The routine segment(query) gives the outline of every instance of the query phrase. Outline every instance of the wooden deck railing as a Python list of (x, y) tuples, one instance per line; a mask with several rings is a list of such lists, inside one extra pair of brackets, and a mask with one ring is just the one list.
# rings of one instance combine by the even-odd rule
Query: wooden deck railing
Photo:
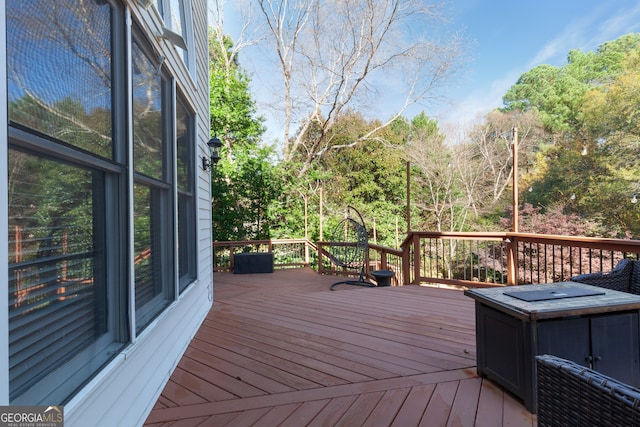
[(317, 250), (316, 245), (305, 239), (274, 239), (270, 240), (240, 241), (213, 242), (214, 262), (214, 271), (233, 271), (234, 262), (233, 257), (235, 253), (250, 252), (274, 252), (274, 268), (296, 268), (313, 265), (317, 259)]
[(517, 269), (512, 269), (512, 284), (523, 283), (543, 283), (565, 281), (576, 275), (597, 272), (608, 272), (623, 258), (640, 260), (640, 240), (631, 240), (596, 238), (544, 235), (517, 233), (507, 233), (507, 238), (510, 242), (512, 252), (516, 260)]
[(407, 278), (404, 283), (436, 283), (472, 287), (498, 285), (507, 285), (507, 256), (508, 250), (505, 233), (481, 233), (411, 232), (404, 241), (402, 246), (406, 249), (405, 268)]
[[(396, 274), (391, 284), (398, 285), (426, 283), (470, 287), (502, 286), (529, 283), (544, 283), (566, 281), (578, 274), (609, 271), (623, 258), (640, 259), (640, 240), (609, 239), (502, 232), (472, 233), (438, 232), (410, 232), (398, 250), (370, 243), (365, 264), (366, 277), (371, 278), (373, 270), (392, 270)], [(233, 253), (255, 251), (274, 252), (274, 268), (292, 268), (311, 265), (321, 274), (346, 275), (358, 276), (359, 270), (338, 265), (329, 254), (330, 241), (314, 244), (305, 239), (289, 239), (285, 240), (275, 240), (214, 243), (214, 271), (231, 271), (233, 267)]]

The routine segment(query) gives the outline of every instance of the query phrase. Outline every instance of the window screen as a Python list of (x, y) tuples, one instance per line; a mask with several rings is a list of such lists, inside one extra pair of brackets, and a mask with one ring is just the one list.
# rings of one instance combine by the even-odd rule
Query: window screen
[(42, 0), (20, 1), (7, 1), (7, 59), (9, 121), (20, 124), (63, 142), (109, 159), (113, 157), (112, 125), (111, 8), (93, 0), (75, 1), (56, 1)]
[(180, 291), (184, 290), (188, 284), (196, 278), (196, 226), (193, 164), (195, 141), (195, 123), (194, 115), (187, 106), (182, 97), (178, 95), (176, 105), (176, 115), (177, 183), (178, 205), (178, 259)]
[[(108, 3), (91, 0), (37, 0), (27, 1), (10, 0), (6, 2), (7, 80), (9, 131), (8, 182), (9, 239), (8, 243), (9, 283), (9, 391), (11, 405), (62, 404), (116, 354), (128, 339), (125, 296), (124, 241), (126, 226), (118, 222), (127, 193), (122, 192), (126, 168), (114, 162), (113, 101), (115, 90), (125, 91), (121, 78), (116, 79), (113, 63), (123, 63), (124, 49), (112, 46), (124, 46), (122, 31), (112, 31), (124, 25), (124, 12)], [(113, 87), (119, 79), (121, 88)]]
[[(9, 197), (9, 277), (9, 310), (10, 392), (12, 401), (89, 348), (97, 353), (103, 362), (109, 358), (108, 348), (113, 340), (109, 335), (105, 258), (104, 215), (95, 215), (96, 207), (104, 205), (104, 174), (33, 156), (14, 150), (9, 151), (9, 183), (11, 190)], [(65, 381), (86, 364), (94, 362), (92, 354), (77, 360)], [(101, 338), (108, 338), (106, 343), (101, 343)], [(71, 387), (72, 381), (63, 387)]]

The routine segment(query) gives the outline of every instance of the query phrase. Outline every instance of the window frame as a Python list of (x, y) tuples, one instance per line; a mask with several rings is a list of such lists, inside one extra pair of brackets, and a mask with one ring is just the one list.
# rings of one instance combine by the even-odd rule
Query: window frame
[[(135, 300), (136, 292), (135, 271), (132, 271), (132, 281), (131, 292), (133, 316), (133, 334), (139, 336), (152, 322), (159, 315), (176, 299), (175, 273), (176, 269), (175, 240), (176, 232), (175, 209), (175, 154), (173, 141), (175, 116), (173, 107), (174, 99), (173, 80), (150, 45), (144, 33), (138, 25), (134, 24), (131, 29), (131, 44), (136, 43), (143, 55), (157, 67), (160, 82), (162, 155), (162, 178), (153, 178), (138, 172), (134, 163), (132, 169), (132, 193), (134, 187), (138, 185), (148, 188), (150, 192), (152, 210), (150, 219), (151, 233), (150, 238), (153, 243), (152, 253), (153, 261), (158, 265), (152, 266), (154, 279), (159, 281), (160, 291), (142, 306), (138, 306)], [(132, 194), (131, 222), (133, 229), (135, 204), (134, 195)], [(135, 254), (135, 230), (132, 231), (132, 253)], [(132, 107), (130, 117), (132, 141), (134, 123)], [(133, 91), (130, 91), (130, 105), (133, 105)], [(133, 146), (131, 156), (133, 163), (135, 146)], [(133, 66), (133, 59), (131, 59), (130, 73)], [(156, 288), (156, 282), (151, 285)]]
[(196, 72), (197, 68), (195, 58), (195, 49), (194, 16), (192, 2), (188, 0), (177, 0), (180, 8), (179, 13), (183, 27), (181, 32), (177, 32), (173, 24), (172, 13), (173, 9), (172, 4), (172, 0), (155, 0), (154, 5), (164, 23), (166, 28), (179, 34), (183, 39), (187, 47), (186, 51), (175, 45), (175, 47), (194, 80), (196, 80)]
[[(26, 391), (16, 396), (11, 400), (11, 404), (31, 404), (52, 399), (65, 403), (85, 380), (79, 377), (90, 378), (100, 367), (109, 362), (118, 349), (123, 348), (130, 339), (128, 332), (126, 312), (127, 298), (127, 270), (119, 266), (127, 265), (126, 225), (117, 221), (126, 209), (122, 189), (127, 176), (125, 167), (99, 158), (70, 147), (61, 146), (39, 134), (13, 125), (9, 127), (9, 149), (26, 153), (35, 156), (104, 174), (103, 200), (97, 202), (105, 209), (102, 218), (97, 219), (105, 229), (103, 235), (110, 237), (102, 239), (101, 245), (104, 249), (104, 283), (109, 304), (107, 308), (107, 332), (86, 349), (75, 354), (73, 358), (48, 373)], [(94, 355), (95, 349), (102, 349), (100, 354), (111, 353), (111, 357), (101, 359)], [(59, 384), (53, 391), (43, 385), (52, 383)], [(68, 381), (74, 376), (78, 378), (76, 382)]]
[[(178, 107), (184, 110), (187, 130), (184, 136), (185, 140), (183, 146), (185, 150), (184, 157), (186, 172), (186, 189), (181, 189), (179, 176), (180, 168), (176, 167), (176, 200), (177, 240), (178, 244), (177, 257), (178, 293), (182, 293), (187, 287), (197, 279), (197, 248), (196, 191), (195, 156), (196, 134), (196, 115), (188, 103), (186, 98), (181, 92), (175, 90), (175, 106), (174, 123), (178, 123)], [(175, 133), (175, 164), (177, 164), (180, 153), (179, 145), (181, 141), (178, 137), (178, 129)], [(185, 267), (185, 271), (180, 270)]]
[[(100, 277), (95, 276), (98, 294), (93, 297), (106, 301), (106, 310), (96, 312), (104, 321), (99, 332), (100, 336), (83, 349), (68, 354), (69, 358), (57, 359), (55, 367), (39, 372), (29, 387), (24, 390), (10, 390), (7, 376), (7, 400), (14, 404), (26, 404), (58, 402), (65, 403), (72, 398), (76, 391), (117, 355), (131, 340), (127, 316), (128, 286), (128, 261), (127, 224), (119, 219), (126, 217), (127, 203), (126, 131), (119, 124), (126, 123), (126, 108), (112, 108), (122, 100), (121, 94), (126, 93), (126, 78), (124, 65), (126, 61), (126, 23), (124, 7), (110, 2), (110, 6), (111, 87), (112, 158), (106, 158), (74, 146), (21, 124), (6, 122), (7, 140), (6, 150), (24, 153), (35, 158), (86, 170), (93, 177), (92, 192), (94, 205), (92, 211), (93, 228), (99, 232), (93, 236), (96, 254), (93, 258)], [(48, 313), (40, 320), (46, 322), (51, 317)]]
[[(6, 122), (7, 150), (25, 153), (34, 157), (86, 170), (92, 175), (93, 227), (101, 232), (94, 236), (97, 253), (95, 260), (101, 272), (100, 279), (107, 299), (106, 311), (97, 315), (106, 317), (103, 324), (106, 330), (99, 330), (100, 336), (85, 348), (70, 354), (70, 359), (62, 358), (56, 367), (42, 371), (30, 387), (11, 397), (8, 378), (6, 385), (8, 394), (6, 398), (12, 404), (26, 404), (59, 402), (63, 404), (69, 401), (81, 387), (107, 364), (130, 342), (128, 310), (128, 255), (127, 222), (120, 219), (126, 217), (128, 180), (126, 148), (127, 144), (126, 131), (121, 125), (127, 121), (125, 108), (115, 108), (122, 100), (122, 94), (127, 92), (126, 68), (127, 40), (125, 10), (119, 3), (109, 2), (111, 21), (110, 27), (112, 108), (111, 115), (113, 148), (111, 159), (101, 157), (30, 128), (19, 124)], [(41, 321), (51, 318), (46, 315)]]

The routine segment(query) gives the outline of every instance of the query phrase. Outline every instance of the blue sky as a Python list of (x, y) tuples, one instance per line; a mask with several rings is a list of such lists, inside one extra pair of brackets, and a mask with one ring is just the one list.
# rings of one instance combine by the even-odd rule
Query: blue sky
[(467, 65), (465, 74), (460, 80), (452, 82), (449, 94), (453, 104), (437, 106), (433, 112), (443, 120), (455, 123), (465, 123), (473, 120), (477, 114), (484, 114), (494, 108), (502, 106), (501, 97), (517, 80), (521, 74), (540, 64), (563, 65), (570, 50), (578, 49), (584, 52), (594, 50), (601, 44), (632, 32), (640, 32), (640, 2), (636, 0), (542, 0), (531, 1), (513, 0), (453, 0), (450, 4), (453, 21), (452, 25), (463, 29), (467, 36), (475, 40), (471, 61)]
[[(570, 50), (575, 49), (586, 51), (595, 50), (600, 44), (632, 32), (640, 32), (640, 0), (450, 0), (446, 4), (450, 21), (446, 28), (450, 31), (461, 30), (473, 43), (469, 51), (470, 56), (461, 73), (451, 80), (442, 92), (447, 101), (436, 104), (417, 105), (405, 113), (405, 117), (411, 117), (423, 110), (430, 116), (439, 119), (443, 131), (449, 123), (457, 128), (477, 121), (490, 110), (502, 106), (501, 98), (509, 87), (513, 85), (521, 74), (540, 64), (563, 65)], [(267, 84), (260, 76), (268, 73), (263, 64), (257, 64), (251, 51), (245, 51), (240, 58), (241, 63), (252, 75), (253, 93), (259, 107), (259, 113), (269, 117), (269, 113), (261, 108), (262, 103), (268, 101), (268, 92), (259, 88)], [(231, 10), (233, 2), (226, 2), (225, 31), (236, 37), (234, 32), (238, 28)], [(270, 118), (267, 122), (267, 138), (278, 135), (278, 123)], [(389, 117), (384, 112), (380, 111), (379, 119)]]

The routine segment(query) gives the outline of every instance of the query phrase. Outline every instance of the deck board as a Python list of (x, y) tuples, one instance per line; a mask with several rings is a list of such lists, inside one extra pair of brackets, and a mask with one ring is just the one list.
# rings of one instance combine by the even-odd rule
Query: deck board
[(328, 290), (336, 278), (318, 275), (310, 269), (278, 270), (271, 274), (246, 274), (216, 273), (214, 280), (214, 305), (171, 377), (146, 422), (146, 426), (403, 426), (537, 426), (536, 417), (528, 412), (520, 402), (497, 385), (476, 375), (475, 323), (474, 302), (457, 290), (415, 286), (375, 288), (341, 286), (335, 293)]

